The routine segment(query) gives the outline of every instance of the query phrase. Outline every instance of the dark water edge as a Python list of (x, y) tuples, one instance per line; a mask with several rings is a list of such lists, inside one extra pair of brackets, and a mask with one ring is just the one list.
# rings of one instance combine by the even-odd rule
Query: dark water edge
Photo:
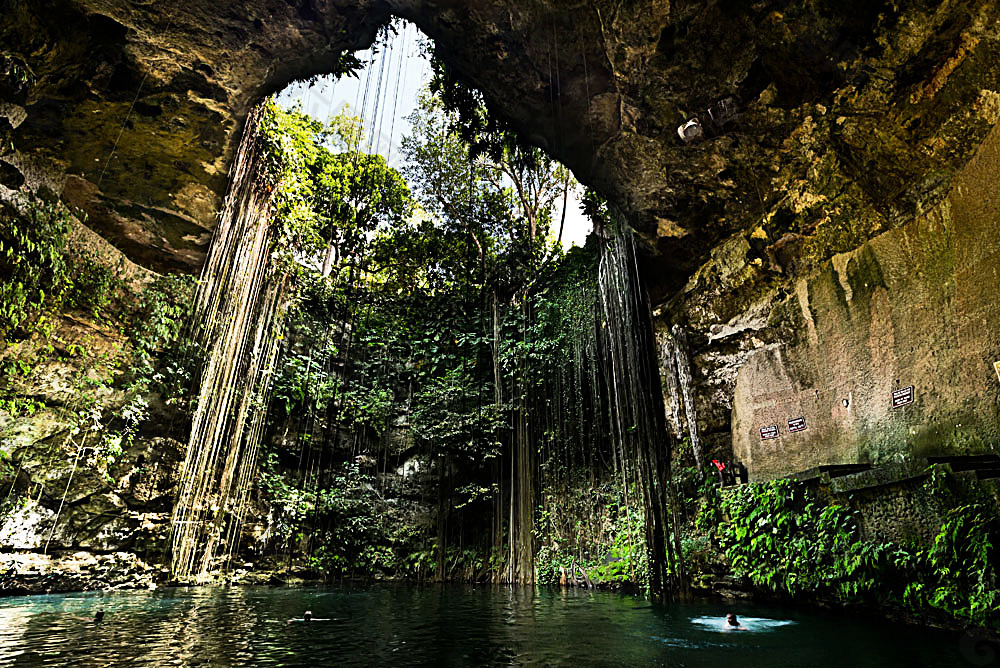
[[(320, 587), (202, 587), (0, 598), (0, 666), (573, 666), (724, 666), (814, 668), (821, 666), (1000, 666), (1000, 646), (959, 633), (920, 629), (864, 617), (742, 602), (724, 604), (717, 601), (657, 604), (640, 598), (600, 591), (387, 583)], [(722, 617), (731, 610), (739, 615), (747, 631), (725, 631)], [(297, 621), (307, 609), (326, 621)], [(98, 608), (107, 612), (100, 625), (88, 620)]]

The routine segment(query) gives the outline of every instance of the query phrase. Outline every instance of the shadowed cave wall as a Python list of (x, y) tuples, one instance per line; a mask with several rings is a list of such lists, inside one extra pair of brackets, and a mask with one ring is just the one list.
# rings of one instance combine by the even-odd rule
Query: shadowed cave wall
[[(4, 0), (0, 52), (0, 197), (25, 188), (48, 189), (85, 216), (85, 224), (137, 264), (155, 271), (197, 271), (203, 262), (244, 118), (253, 102), (294, 79), (334, 70), (341, 52), (367, 46), (391, 14), (412, 20), (434, 40), (448, 65), (483, 93), (492, 110), (574, 170), (575, 175), (625, 213), (642, 241), (644, 274), (662, 331), (679, 324), (690, 340), (698, 421), (707, 456), (740, 456), (767, 478), (815, 463), (908, 451), (954, 428), (930, 423), (973, 413), (962, 449), (980, 452), (995, 449), (996, 379), (985, 365), (1000, 355), (995, 337), (960, 335), (947, 345), (961, 364), (961, 391), (936, 393), (900, 424), (882, 430), (886, 415), (857, 404), (849, 424), (825, 403), (801, 407), (803, 392), (852, 390), (835, 379), (821, 387), (815, 379), (832, 369), (884, 393), (885, 370), (912, 367), (899, 342), (883, 343), (916, 293), (943, 300), (962, 284), (987, 289), (996, 245), (993, 220), (973, 208), (942, 223), (949, 202), (977, 202), (960, 184), (995, 179), (996, 165), (987, 157), (965, 167), (1000, 116), (997, 3), (954, 0), (942, 3), (573, 1), (295, 0), (132, 2), (121, 0)], [(996, 330), (997, 314), (983, 295), (976, 301), (952, 300), (912, 329), (913, 349), (931, 351), (959, 319), (982, 332)], [(791, 408), (817, 416), (799, 444), (784, 439), (774, 456), (747, 451), (758, 422), (783, 421)], [(713, 128), (704, 111), (723, 98), (732, 98), (739, 113), (733, 122)], [(675, 129), (697, 115), (706, 127), (705, 138), (686, 145)], [(941, 263), (956, 265), (954, 282), (945, 270), (924, 274), (907, 268)], [(906, 276), (908, 298), (896, 301), (897, 276)], [(921, 252), (900, 252), (914, 238), (926, 241)], [(862, 350), (887, 351), (882, 363)], [(869, 287), (860, 271), (879, 271)], [(925, 360), (924, 377), (937, 364)]]

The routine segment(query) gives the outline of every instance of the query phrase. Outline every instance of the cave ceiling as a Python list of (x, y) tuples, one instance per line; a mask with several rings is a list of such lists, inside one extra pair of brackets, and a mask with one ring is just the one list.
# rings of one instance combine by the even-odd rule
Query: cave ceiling
[[(745, 260), (780, 275), (801, 271), (907, 220), (938, 198), (1000, 116), (1000, 35), (996, 2), (883, 2), (863, 0), (768, 1), (560, 0), (3, 0), (0, 22), (0, 139), (0, 177), (5, 188), (44, 184), (87, 215), (87, 224), (140, 263), (157, 270), (197, 271), (204, 258), (244, 117), (255, 102), (294, 80), (333, 71), (342, 51), (366, 48), (392, 14), (412, 21), (435, 41), (445, 61), (526, 137), (569, 166), (580, 181), (602, 193), (628, 219), (642, 243), (645, 271), (655, 299), (677, 290), (723, 240), (742, 233), (748, 240)], [(677, 128), (697, 117), (701, 135), (686, 143)], [(23, 64), (33, 73), (28, 83), (14, 75)]]

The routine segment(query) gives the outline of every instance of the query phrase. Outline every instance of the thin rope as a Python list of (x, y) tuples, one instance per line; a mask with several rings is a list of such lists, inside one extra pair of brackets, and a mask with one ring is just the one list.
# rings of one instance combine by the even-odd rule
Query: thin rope
[(390, 126), (389, 143), (386, 160), (387, 164), (391, 159), (393, 146), (394, 130), (397, 117), (398, 100), (401, 81), (407, 81), (405, 73), (408, 68), (409, 61), (408, 46), (408, 40), (410, 32), (410, 26), (406, 24), (403, 34), (403, 43), (400, 52), (400, 64), (397, 68), (397, 78), (396, 87), (394, 95), (392, 121)]
[(61, 499), (60, 504), (55, 517), (43, 550), (43, 554), (47, 554), (48, 547), (53, 536), (61, 515), (69, 489), (78, 466), (79, 461), (82, 455), (86, 441), (89, 432), (85, 432), (81, 444), (77, 447), (77, 451), (73, 466)]
[[(116, 151), (135, 106), (141, 94), (144, 85), (149, 75), (149, 71), (148, 67), (141, 80), (137, 91), (130, 105), (124, 120), (100, 175), (97, 185), (100, 189), (104, 177)], [(170, 18), (163, 32), (165, 33), (169, 31), (177, 14), (178, 8)]]

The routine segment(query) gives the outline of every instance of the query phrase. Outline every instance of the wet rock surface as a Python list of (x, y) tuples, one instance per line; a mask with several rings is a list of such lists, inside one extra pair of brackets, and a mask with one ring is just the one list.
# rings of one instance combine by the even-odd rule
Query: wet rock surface
[(0, 595), (23, 595), (83, 591), (126, 589), (151, 589), (166, 580), (165, 572), (147, 563), (134, 554), (127, 552), (115, 552), (100, 554), (81, 551), (57, 555), (30, 552), (0, 553)]

